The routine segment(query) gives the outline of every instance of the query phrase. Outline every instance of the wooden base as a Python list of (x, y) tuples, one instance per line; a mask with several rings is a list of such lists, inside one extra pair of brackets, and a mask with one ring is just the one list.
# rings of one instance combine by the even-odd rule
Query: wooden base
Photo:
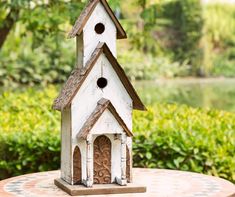
[(116, 184), (94, 184), (92, 188), (88, 188), (82, 185), (77, 185), (73, 186), (69, 184), (61, 179), (55, 179), (54, 182), (54, 184), (72, 196), (85, 195), (94, 195), (111, 194), (115, 194), (134, 193), (145, 193), (146, 191), (146, 187), (144, 186), (137, 185), (133, 183), (126, 184), (128, 185), (126, 186), (120, 186)]

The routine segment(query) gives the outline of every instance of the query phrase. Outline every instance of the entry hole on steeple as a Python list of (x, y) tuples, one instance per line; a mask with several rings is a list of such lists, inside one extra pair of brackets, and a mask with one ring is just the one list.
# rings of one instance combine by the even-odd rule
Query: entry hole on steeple
[(97, 86), (102, 89), (106, 87), (108, 83), (107, 79), (102, 77), (98, 79), (97, 82)]
[(97, 34), (101, 34), (105, 31), (105, 27), (103, 23), (99, 23), (98, 24), (97, 23), (95, 27), (95, 31)]

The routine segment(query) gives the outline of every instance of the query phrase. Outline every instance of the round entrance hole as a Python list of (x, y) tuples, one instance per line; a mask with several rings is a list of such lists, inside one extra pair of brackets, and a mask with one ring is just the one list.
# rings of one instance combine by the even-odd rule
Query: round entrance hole
[(97, 82), (97, 86), (102, 89), (106, 87), (108, 83), (107, 79), (102, 77), (98, 79)]
[(97, 23), (95, 27), (95, 31), (97, 34), (101, 34), (105, 31), (105, 27), (103, 23), (99, 23), (98, 24)]

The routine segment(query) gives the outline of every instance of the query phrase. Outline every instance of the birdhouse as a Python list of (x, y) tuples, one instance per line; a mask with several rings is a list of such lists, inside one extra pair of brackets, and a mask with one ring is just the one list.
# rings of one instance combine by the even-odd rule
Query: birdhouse
[[(71, 194), (90, 194), (140, 192), (145, 192), (146, 188), (141, 186), (135, 186), (132, 182), (132, 113), (134, 109), (141, 110), (145, 110), (145, 107), (116, 58), (116, 39), (121, 39), (126, 38), (126, 34), (122, 27), (109, 6), (106, 0), (91, 0), (82, 12), (69, 35), (69, 38), (76, 38), (77, 52), (77, 59), (76, 66), (62, 89), (60, 95), (54, 100), (53, 109), (61, 111), (61, 178), (55, 180), (55, 184)], [(95, 190), (95, 193), (88, 193)]]

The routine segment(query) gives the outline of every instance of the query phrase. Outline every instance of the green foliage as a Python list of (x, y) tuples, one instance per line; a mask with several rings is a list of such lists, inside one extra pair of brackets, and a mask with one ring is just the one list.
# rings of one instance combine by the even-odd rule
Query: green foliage
[(168, 3), (163, 4), (164, 8), (162, 15), (164, 17), (171, 21), (170, 24), (166, 26), (166, 30), (171, 34), (171, 48), (174, 52), (175, 59), (179, 61), (185, 60), (183, 61), (189, 60), (188, 61), (191, 66), (191, 74), (199, 74), (199, 69), (201, 65), (202, 53), (200, 46), (200, 42), (202, 37), (203, 23), (203, 14), (201, 5), (200, 0), (185, 0), (183, 1), (179, 0), (175, 0)]
[(120, 56), (119, 60), (125, 71), (128, 76), (133, 80), (143, 80), (141, 79), (150, 80), (154, 80), (161, 77), (166, 78), (170, 78), (187, 76), (188, 75), (189, 67), (185, 61), (181, 64), (178, 62), (174, 62), (169, 59), (170, 58), (164, 57), (155, 57), (149, 54), (144, 55), (137, 51), (133, 51), (131, 52), (125, 53), (125, 52)]
[[(31, 85), (36, 84), (59, 83), (63, 82), (68, 78), (69, 74), (74, 66), (75, 58), (75, 46), (74, 41), (70, 40), (65, 42), (60, 42), (59, 39), (46, 38), (44, 44), (39, 47), (32, 49), (32, 37), (26, 37), (18, 41), (20, 37), (15, 37), (15, 39), (7, 41), (5, 46), (3, 50), (0, 54), (1, 61), (0, 74), (0, 84), (6, 86), (11, 86), (19, 84), (24, 84)], [(25, 47), (22, 50), (22, 45)]]
[[(20, 24), (22, 32), (21, 31), (21, 36), (25, 36), (32, 35), (34, 44), (34, 47), (39, 46), (44, 42), (45, 37), (55, 37), (59, 38), (62, 34), (63, 35), (65, 30), (66, 24), (70, 23), (74, 23), (74, 22), (84, 6), (84, 0), (74, 1), (75, 0), (61, 1), (57, 1), (53, 0), (49, 1), (20, 0), (19, 0), (2, 0), (0, 3), (0, 23), (6, 22), (6, 14), (13, 14), (20, 12), (17, 17), (13, 17), (15, 27)], [(13, 29), (16, 31), (18, 29)]]
[(1, 141), (0, 149), (0, 153), (1, 157), (0, 162), (0, 179), (3, 179), (7, 177), (19, 175), (27, 173), (57, 169), (59, 169), (60, 155), (60, 143), (59, 134), (53, 131), (49, 130), (46, 132), (41, 132), (39, 128), (33, 132), (21, 132), (20, 130), (14, 133), (5, 133), (0, 135), (0, 143)]
[(226, 4), (210, 4), (205, 7), (205, 14), (204, 12), (205, 22), (206, 34), (210, 40), (213, 44), (213, 48), (219, 47), (222, 48), (228, 46), (229, 44), (233, 44), (234, 46), (235, 38), (235, 7), (234, 5)]
[(159, 104), (149, 109), (149, 112), (144, 114), (139, 112), (134, 114), (134, 131), (139, 134), (135, 137), (134, 150), (134, 165), (144, 167), (165, 168), (182, 170), (199, 172), (222, 177), (234, 181), (235, 175), (235, 156), (234, 158), (235, 144), (234, 140), (235, 134), (235, 126), (234, 124), (235, 118), (234, 114), (226, 112), (214, 110), (209, 110), (197, 108), (190, 108), (186, 106), (180, 106), (172, 104)]
[[(149, 108), (148, 112), (135, 112), (134, 115), (134, 166), (145, 167), (152, 167), (187, 170), (220, 176), (235, 182), (235, 161), (234, 157), (235, 147), (234, 141), (235, 133), (235, 115), (228, 112), (195, 108), (191, 108), (183, 105), (167, 104), (156, 104)], [(21, 90), (14, 93), (6, 91), (0, 96), (0, 105), (1, 109), (0, 114), (0, 171), (1, 178), (31, 172), (58, 169), (60, 157), (59, 113), (51, 110), (51, 103), (57, 92), (57, 88), (51, 86), (43, 91), (42, 88)]]
[(221, 54), (217, 54), (217, 56), (213, 58), (213, 63), (214, 65), (211, 70), (213, 76), (219, 76), (230, 77), (234, 77), (235, 75), (235, 66), (234, 68), (235, 62), (235, 49), (234, 51), (235, 46), (234, 44), (234, 47), (232, 47), (228, 49), (222, 53)]
[(50, 170), (59, 168), (60, 154), (59, 116), (60, 115), (51, 109), (51, 104), (52, 100), (55, 96), (57, 91), (53, 86), (45, 90), (39, 89), (36, 90), (31, 88), (26, 90), (17, 91), (16, 93), (8, 92), (4, 91), (0, 97), (1, 116), (0, 121), (0, 179), (21, 174), (40, 171)]
[(235, 61), (235, 49), (234, 51), (235, 43), (235, 5), (217, 4), (211, 4), (213, 5), (208, 5), (205, 9), (204, 15), (206, 23), (205, 25), (204, 47), (210, 47), (206, 54), (209, 60), (210, 61), (206, 63), (212, 65), (207, 72), (215, 76), (222, 76), (231, 77), (235, 76), (235, 71), (234, 67)]
[[(235, 76), (234, 62), (235, 24), (234, 20), (235, 6), (223, 4), (213, 4), (202, 7), (199, 0), (171, 0), (165, 1), (135, 0), (131, 0), (127, 2), (115, 0), (109, 2), (114, 11), (120, 18), (122, 23), (128, 34), (129, 42), (125, 41), (127, 44), (122, 46), (118, 48), (122, 65), (126, 68), (131, 79), (155, 79), (161, 77), (175, 77), (188, 75)], [(14, 84), (27, 84), (31, 85), (41, 83), (45, 84), (63, 82), (66, 78), (74, 66), (75, 62), (75, 46), (74, 41), (66, 40), (66, 35), (69, 30), (84, 6), (86, 0), (46, 1), (20, 0), (21, 1), (9, 0), (4, 0), (0, 2), (0, 29), (8, 26), (6, 19), (8, 14), (11, 13), (14, 20), (14, 24), (0, 53), (1, 62), (0, 69), (0, 85), (11, 86)], [(125, 49), (120, 54), (121, 47)]]

